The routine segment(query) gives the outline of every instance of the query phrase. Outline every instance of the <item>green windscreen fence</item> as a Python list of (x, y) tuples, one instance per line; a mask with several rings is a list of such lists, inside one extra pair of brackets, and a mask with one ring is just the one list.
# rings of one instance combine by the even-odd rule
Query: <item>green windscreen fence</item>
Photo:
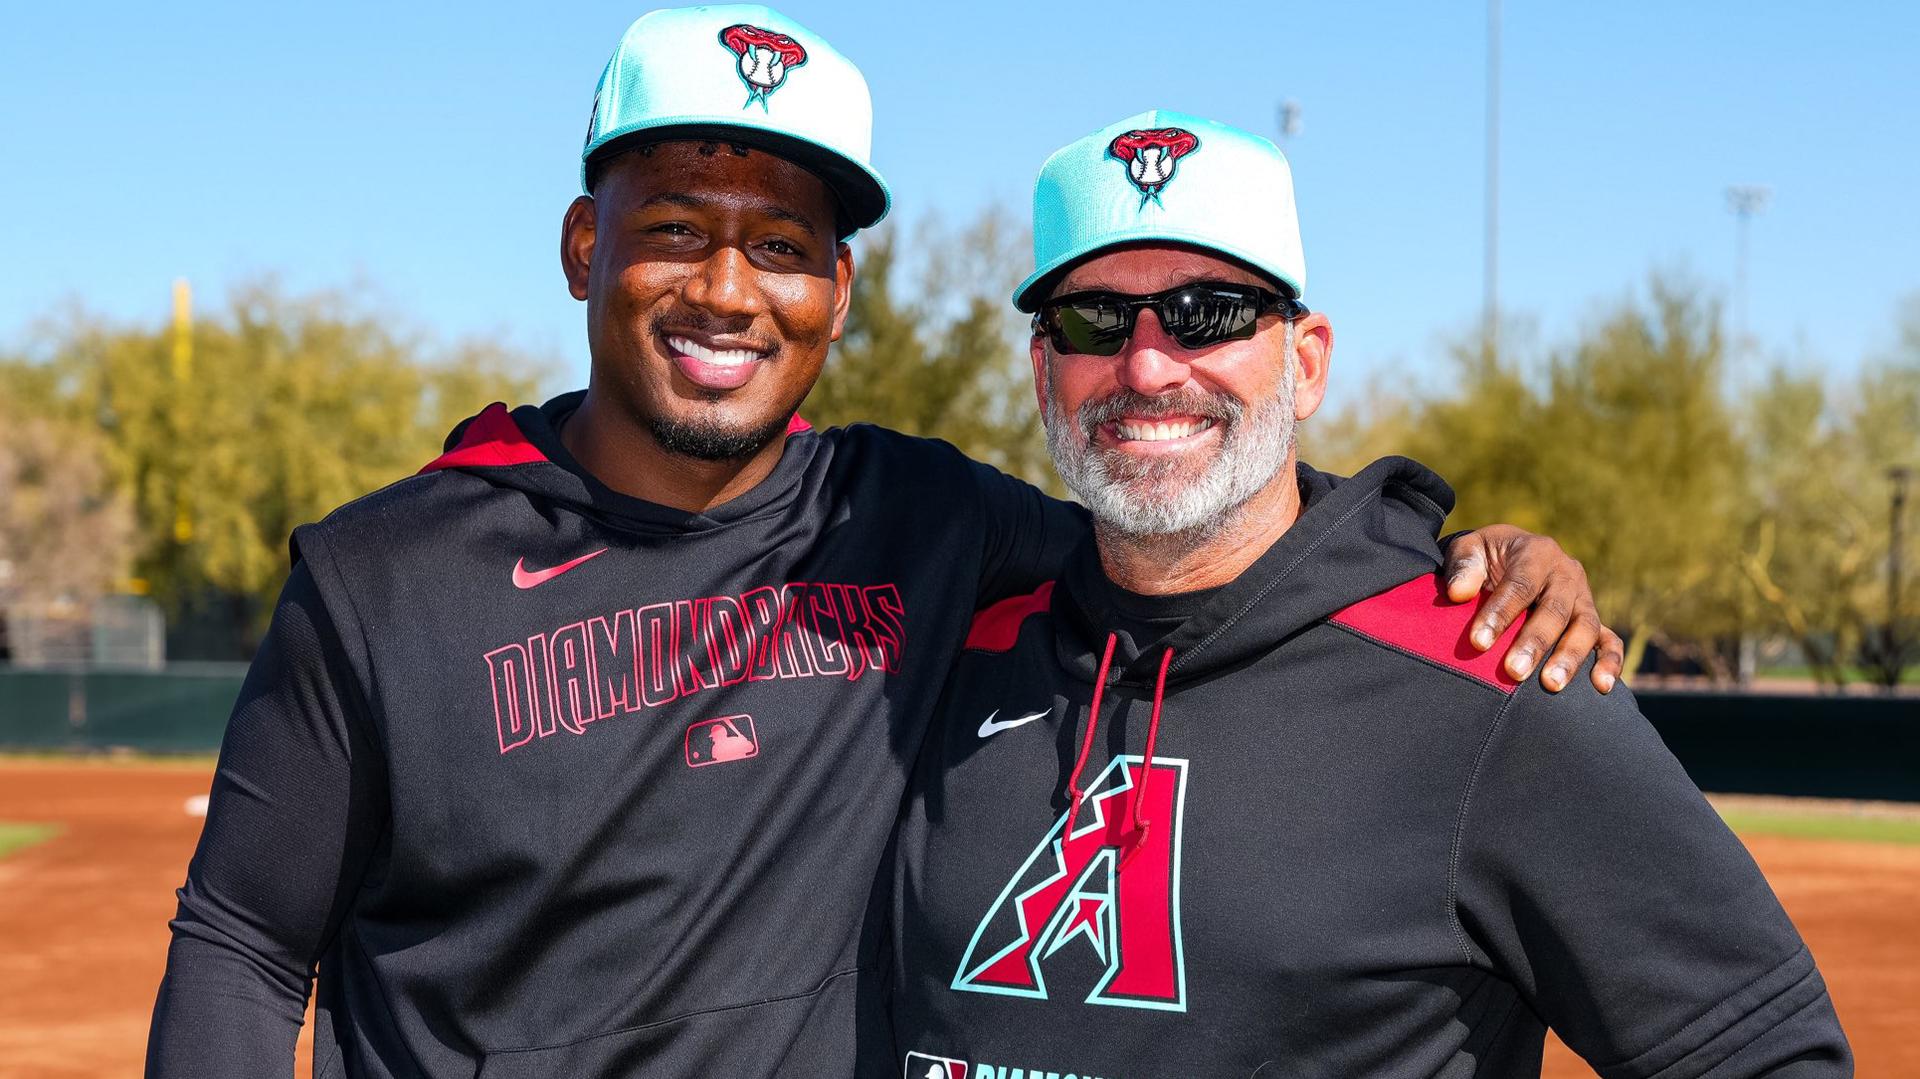
[[(1767, 695), (1746, 693), (1642, 691), (1636, 695), (1640, 707), (1699, 787), (1712, 791), (1920, 801), (1920, 696)], [(0, 667), (0, 751), (200, 753), (216, 752), (245, 675), (245, 665), (175, 664), (161, 671), (53, 670)], [(471, 717), (471, 725), (489, 731), (493, 715)]]
[(209, 753), (217, 750), (247, 669), (243, 664), (174, 665), (162, 671), (0, 668), (0, 751), (103, 751), (119, 749), (156, 753)]

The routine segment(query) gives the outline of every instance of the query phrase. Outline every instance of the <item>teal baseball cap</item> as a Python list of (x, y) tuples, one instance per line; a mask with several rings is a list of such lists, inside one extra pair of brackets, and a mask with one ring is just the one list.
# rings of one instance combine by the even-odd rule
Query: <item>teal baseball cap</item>
[(655, 10), (630, 25), (599, 78), (582, 155), (581, 185), (586, 189), (591, 161), (642, 139), (708, 138), (738, 142), (784, 157), (818, 175), (839, 198), (848, 231), (870, 227), (886, 216), (891, 200), (887, 184), (870, 163), (872, 116), (870, 92), (862, 72), (823, 39), (774, 9), (758, 5), (722, 5)]
[(1035, 269), (1015, 290), (1013, 303), (1023, 312), (1035, 312), (1058, 277), (1082, 260), (1114, 246), (1155, 241), (1176, 243), (1223, 254), (1277, 281), (1298, 298), (1306, 280), (1290, 167), (1278, 147), (1268, 140), (1225, 124), (1170, 110), (1151, 110), (1111, 124), (1056, 151), (1043, 164), (1032, 196)]

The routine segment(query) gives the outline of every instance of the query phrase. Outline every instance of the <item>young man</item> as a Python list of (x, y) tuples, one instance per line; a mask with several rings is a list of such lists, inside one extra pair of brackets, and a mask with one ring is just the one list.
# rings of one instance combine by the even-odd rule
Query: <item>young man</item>
[[(567, 211), (561, 253), (572, 295), (587, 302), (591, 385), (540, 407), (491, 407), (462, 426), (426, 470), (296, 531), (292, 575), (229, 726), (202, 841), (188, 874), (154, 1022), (150, 1074), (201, 1077), (286, 1075), (317, 962), (316, 1070), (323, 1076), (841, 1076), (853, 1068), (856, 972), (874, 965), (880, 928), (864, 916), (913, 755), (975, 608), (1043, 581), (1086, 529), (1084, 513), (937, 444), (865, 426), (815, 433), (793, 418), (844, 323), (854, 265), (845, 239), (886, 212), (887, 190), (868, 164), (869, 98), (858, 71), (816, 36), (765, 7), (656, 11), (633, 24), (601, 77), (582, 163), (589, 192)], [(1584, 583), (1555, 548), (1508, 536), (1464, 549), (1561, 589), (1542, 601), (1582, 607), (1567, 646), (1583, 655), (1594, 641)]]
[(1062, 475), (1094, 514), (1096, 538), (1073, 555), (1060, 580), (986, 610), (975, 622), (916, 771), (897, 849), (893, 1073), (917, 1078), (1537, 1075), (1546, 1025), (1609, 1077), (1843, 1076), (1851, 1073), (1849, 1051), (1812, 958), (1751, 861), (1622, 692), (1606, 698), (1579, 681), (1559, 696), (1520, 682), (1466, 644), (1475, 609), (1440, 596), (1438, 533), (1453, 496), (1440, 478), (1406, 458), (1386, 458), (1347, 480), (1296, 463), (1293, 430), (1321, 404), (1333, 339), (1328, 320), (1298, 302), (1305, 278), (1286, 160), (1268, 141), (1192, 116), (1154, 111), (1073, 142), (1048, 160), (1035, 191), (1036, 270), (1015, 301), (1036, 316), (1031, 349), (1050, 447)]

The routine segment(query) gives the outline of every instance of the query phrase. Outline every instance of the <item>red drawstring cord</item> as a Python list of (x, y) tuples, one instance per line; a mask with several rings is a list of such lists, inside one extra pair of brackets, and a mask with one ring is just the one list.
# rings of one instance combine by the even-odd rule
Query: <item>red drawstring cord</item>
[(1141, 774), (1133, 799), (1132, 814), (1133, 833), (1126, 841), (1126, 849), (1119, 861), (1116, 871), (1124, 871), (1128, 863), (1143, 849), (1151, 821), (1142, 815), (1142, 807), (1148, 796), (1155, 749), (1162, 711), (1166, 678), (1174, 652), (1170, 648), (1165, 651), (1157, 676)]
[(1133, 800), (1132, 822), (1134, 827), (1136, 847), (1142, 841), (1151, 822), (1142, 816), (1141, 809), (1146, 797), (1148, 783), (1153, 765), (1156, 741), (1161, 719), (1165, 685), (1169, 667), (1174, 653), (1169, 647), (1164, 653), (1158, 672), (1152, 704), (1151, 715), (1144, 752), (1144, 765), (1139, 787)]
[[(1140, 850), (1152, 822), (1141, 813), (1147, 796), (1164, 702), (1165, 684), (1174, 652), (1169, 647), (1163, 654), (1156, 680), (1139, 784), (1134, 794), (1131, 815), (1134, 835), (1128, 840), (1130, 848), (1122, 858), (1120, 869)], [(1102, 700), (1117, 636), (1109, 633), (1097, 675), (1085, 735), (1068, 784), (1070, 804), (1062, 839), (1063, 844), (1071, 838), (1086, 793), (1079, 785), (1096, 737)]]
[(1086, 731), (1080, 751), (1069, 779), (1070, 806), (1062, 839), (1063, 844), (1071, 838), (1078, 812), (1086, 793), (1078, 785), (1091, 753), (1097, 729), (1101, 702), (1117, 637), (1109, 633), (1095, 683)]

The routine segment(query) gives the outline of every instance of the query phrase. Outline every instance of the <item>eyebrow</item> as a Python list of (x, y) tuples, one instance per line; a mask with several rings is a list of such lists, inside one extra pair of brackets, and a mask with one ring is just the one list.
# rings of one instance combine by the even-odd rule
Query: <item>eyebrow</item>
[[(690, 210), (703, 210), (715, 205), (719, 201), (682, 192), (667, 191), (653, 194), (642, 200), (637, 209), (641, 210), (661, 205)], [(817, 238), (819, 231), (812, 221), (804, 215), (775, 203), (758, 209), (761, 214), (772, 219), (788, 223), (802, 230), (810, 237)]]
[(678, 192), (660, 192), (647, 197), (639, 204), (638, 209), (646, 209), (658, 205), (666, 205), (686, 209), (703, 209), (710, 205), (709, 200)]
[(770, 206), (763, 211), (768, 217), (789, 223), (802, 230), (810, 237), (818, 237), (818, 231), (814, 224), (805, 216), (781, 206)]

